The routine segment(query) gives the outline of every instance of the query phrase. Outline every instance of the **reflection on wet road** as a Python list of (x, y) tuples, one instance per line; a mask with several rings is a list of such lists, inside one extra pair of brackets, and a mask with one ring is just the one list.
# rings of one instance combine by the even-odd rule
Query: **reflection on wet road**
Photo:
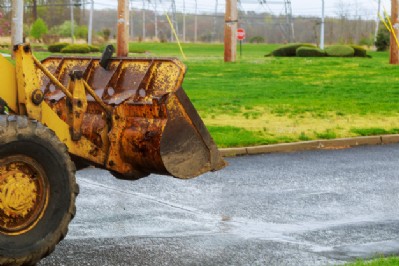
[(152, 175), (137, 181), (124, 181), (113, 178), (108, 172), (92, 168), (79, 171), (77, 176), (81, 191), (77, 203), (77, 215), (71, 224), (67, 238), (59, 245), (51, 256), (42, 261), (39, 265), (327, 265), (344, 263), (358, 257), (366, 258), (380, 255), (399, 254), (399, 145), (387, 145), (343, 150), (261, 155), (228, 159), (231, 165), (220, 171), (189, 180), (180, 180), (165, 176)]

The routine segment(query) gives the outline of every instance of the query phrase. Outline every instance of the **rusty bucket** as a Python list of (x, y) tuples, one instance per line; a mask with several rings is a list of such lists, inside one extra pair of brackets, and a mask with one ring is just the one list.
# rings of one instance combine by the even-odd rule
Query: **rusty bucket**
[[(95, 144), (96, 149), (78, 152), (77, 157), (88, 160), (98, 166), (109, 170), (120, 177), (131, 179), (154, 173), (170, 175), (180, 178), (191, 178), (207, 172), (222, 169), (226, 164), (219, 154), (217, 147), (193, 105), (182, 88), (182, 84), (186, 69), (183, 63), (176, 59), (142, 58), (111, 58), (105, 63), (98, 58), (76, 57), (50, 57), (42, 61), (42, 65), (61, 83), (66, 87), (70, 86), (71, 73), (79, 72), (83, 79), (87, 90), (92, 90), (95, 94), (86, 93), (87, 104), (85, 108), (80, 128), (73, 128), (73, 132), (80, 132), (82, 137)], [(38, 74), (45, 101), (58, 115), (62, 119), (68, 123), (68, 100), (66, 96), (42, 70), (36, 69)], [(106, 156), (95, 158), (96, 154), (105, 154)], [(79, 134), (75, 141), (79, 141)]]

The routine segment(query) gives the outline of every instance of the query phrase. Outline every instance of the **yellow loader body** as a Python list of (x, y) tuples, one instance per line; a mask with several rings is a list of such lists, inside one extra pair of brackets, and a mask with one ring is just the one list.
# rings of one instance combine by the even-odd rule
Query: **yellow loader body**
[(34, 57), (28, 45), (21, 45), (15, 47), (16, 65), (14, 75), (12, 66), (5, 58), (0, 58), (0, 68), (8, 72), (7, 89), (0, 90), (0, 97), (4, 99), (12, 110), (19, 114), (38, 120), (54, 131), (61, 141), (66, 144), (71, 154), (76, 158), (110, 171), (120, 178), (134, 179), (154, 173), (174, 176), (180, 178), (190, 178), (206, 172), (221, 169), (226, 165), (220, 155), (215, 144), (198, 114), (182, 88), (186, 67), (178, 59), (109, 58), (104, 68), (100, 58), (76, 57), (50, 57), (40, 62)]

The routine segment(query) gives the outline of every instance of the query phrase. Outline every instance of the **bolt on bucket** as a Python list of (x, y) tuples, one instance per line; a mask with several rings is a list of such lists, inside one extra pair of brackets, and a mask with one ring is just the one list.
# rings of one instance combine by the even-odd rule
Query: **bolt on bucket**
[[(209, 171), (214, 171), (223, 168), (226, 164), (219, 154), (217, 147), (196, 110), (181, 87), (186, 69), (183, 63), (175, 59), (109, 58), (104, 65), (104, 60), (90, 58), (76, 57), (71, 58), (52, 57), (45, 59), (42, 63), (50, 73), (66, 87), (71, 87), (70, 82), (71, 73), (79, 71), (86, 85), (87, 90), (91, 90), (99, 97), (92, 97), (93, 94), (86, 94), (88, 104), (83, 116), (81, 128), (72, 131), (81, 133), (82, 137), (92, 142), (97, 148), (90, 151), (77, 151), (74, 155), (92, 162), (98, 166), (109, 170), (118, 177), (130, 179), (145, 176), (151, 173), (170, 175), (180, 178), (191, 178)], [(68, 122), (68, 101), (65, 95), (39, 68), (37, 72), (41, 80), (41, 89), (44, 93), (45, 100), (51, 107), (64, 121)], [(106, 116), (106, 110), (112, 110)]]

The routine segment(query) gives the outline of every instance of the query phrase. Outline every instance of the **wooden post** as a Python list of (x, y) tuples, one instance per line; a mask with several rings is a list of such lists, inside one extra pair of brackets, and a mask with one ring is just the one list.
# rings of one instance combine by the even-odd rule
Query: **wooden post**
[(117, 56), (120, 57), (127, 57), (128, 55), (129, 43), (129, 0), (118, 0), (118, 23), (117, 44)]
[[(391, 34), (390, 43), (390, 64), (399, 64), (399, 54), (398, 50), (399, 48), (397, 44), (394, 36), (392, 32)], [(399, 13), (398, 6), (398, 0), (391, 0), (391, 22), (393, 26), (396, 36), (399, 37), (398, 34), (398, 11)]]
[(238, 12), (237, 9), (237, 0), (226, 0), (225, 26), (224, 29), (224, 62), (236, 62), (237, 37)]

